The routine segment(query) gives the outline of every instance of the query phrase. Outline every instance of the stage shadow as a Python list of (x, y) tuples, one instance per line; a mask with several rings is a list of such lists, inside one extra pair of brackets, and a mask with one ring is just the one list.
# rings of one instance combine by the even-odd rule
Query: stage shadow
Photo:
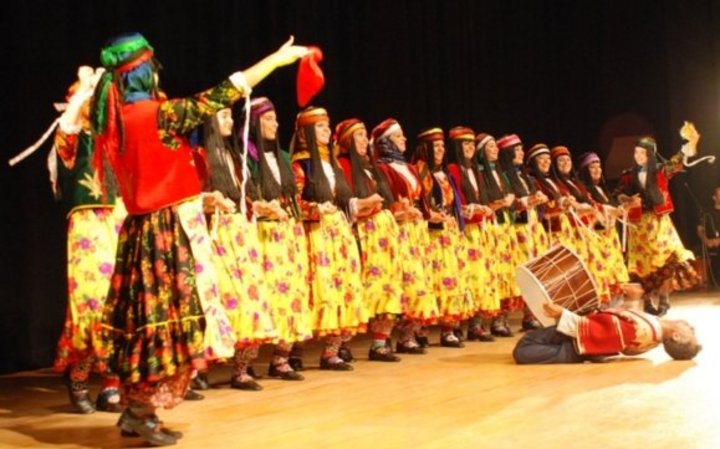
[(148, 447), (147, 443), (141, 438), (121, 438), (118, 428), (98, 425), (88, 425), (81, 423), (76, 423), (71, 426), (65, 427), (42, 428), (31, 425), (23, 425), (15, 426), (7, 431), (19, 433), (31, 438), (38, 443), (35, 447), (66, 446), (85, 448), (97, 448), (102, 449)]

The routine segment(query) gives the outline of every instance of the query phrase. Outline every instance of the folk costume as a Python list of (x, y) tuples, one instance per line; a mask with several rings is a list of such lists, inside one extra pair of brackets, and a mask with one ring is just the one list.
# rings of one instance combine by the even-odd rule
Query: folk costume
[[(280, 148), (277, 132), (277, 121), (275, 107), (267, 97), (259, 97), (251, 102), (248, 154), (248, 161), (258, 200), (267, 202), (284, 213), (263, 214), (257, 218), (257, 230), (260, 247), (262, 268), (266, 294), (278, 338), (269, 367), (269, 376), (287, 380), (302, 380), (303, 378), (295, 369), (302, 369), (301, 343), (311, 338), (313, 334), (310, 300), (308, 247), (305, 232), (298, 205), (298, 192), (288, 153)], [(274, 136), (263, 131), (265, 121), (274, 130)]]
[(516, 363), (521, 364), (578, 363), (595, 360), (599, 356), (611, 356), (620, 354), (632, 356), (641, 354), (654, 348), (663, 342), (663, 330), (659, 320), (651, 315), (636, 311), (608, 309), (601, 312), (595, 312), (585, 316), (580, 316), (566, 310), (563, 311), (557, 325), (529, 332), (517, 344), (513, 352)]
[[(611, 294), (617, 294), (620, 285), (629, 281), (629, 276), (618, 234), (615, 224), (615, 215), (617, 215), (617, 209), (603, 178), (600, 158), (596, 153), (590, 152), (580, 156), (578, 167), (579, 171), (578, 178), (583, 185), (587, 193), (594, 202), (601, 207), (603, 219), (595, 223), (594, 230), (601, 240), (600, 246), (603, 251), (610, 277), (610, 286)], [(590, 174), (591, 166), (601, 171), (598, 179), (594, 180)]]
[[(546, 252), (549, 247), (549, 239), (538, 214), (539, 201), (546, 200), (545, 195), (539, 195), (534, 182), (523, 170), (524, 154), (522, 142), (516, 134), (511, 134), (502, 137), (496, 141), (500, 152), (498, 158), (500, 167), (509, 189), (515, 196), (512, 212), (513, 216), (513, 229), (516, 243), (515, 260), (516, 267)], [(522, 330), (537, 329), (540, 325), (532, 313), (525, 303), (523, 307)]]
[[(465, 220), (464, 234), (468, 268), (468, 287), (473, 296), (475, 306), (474, 316), (470, 318), (467, 333), (467, 340), (494, 341), (493, 337), (483, 324), (483, 320), (500, 314), (500, 302), (496, 292), (497, 274), (493, 267), (495, 241), (494, 235), (490, 230), (488, 224), (491, 219), (486, 213), (493, 212), (487, 207), (488, 201), (486, 192), (480, 188), (484, 183), (481, 175), (474, 163), (475, 144), (474, 142), (475, 134), (472, 129), (464, 127), (454, 127), (449, 132), (450, 143), (448, 158), (450, 162), (447, 169), (455, 184)], [(469, 157), (465, 155), (465, 149), (469, 146), (473, 154)]]
[(439, 128), (429, 128), (420, 132), (417, 136), (418, 142), (414, 156), (415, 166), (425, 189), (426, 199), (433, 217), (427, 222), (430, 236), (429, 257), (431, 269), (432, 288), (438, 304), (438, 312), (441, 324), (441, 345), (449, 347), (463, 347), (462, 343), (454, 332), (461, 320), (473, 316), (475, 312), (474, 300), (468, 288), (468, 272), (466, 243), (464, 237), (464, 220), (462, 216), (459, 197), (454, 181), (447, 172), (445, 159), (444, 132)]
[(423, 185), (420, 181), (419, 174), (413, 165), (405, 160), (406, 141), (399, 123), (394, 118), (388, 118), (375, 127), (372, 132), (372, 148), (378, 169), (386, 178), (395, 201), (390, 207), (394, 214), (399, 227), (398, 244), (402, 276), (403, 302), (405, 306), (405, 313), (403, 321), (395, 326), (401, 330), (396, 347), (397, 353), (424, 354), (427, 343), (425, 336), (419, 335), (422, 331), (422, 326), (436, 323), (438, 319), (438, 306), (432, 290), (428, 252), (430, 243), (428, 229), (426, 221), (430, 216)]
[[(311, 107), (300, 112), (296, 118), (295, 129), (291, 145), (292, 165), (298, 191), (302, 192), (300, 206), (309, 243), (309, 251), (313, 328), (317, 337), (325, 337), (326, 346), (321, 358), (321, 369), (342, 370), (352, 370), (351, 366), (337, 355), (343, 340), (359, 332), (365, 332), (368, 320), (368, 312), (363, 301), (360, 258), (356, 242), (351, 230), (346, 213), (355, 201), (329, 145), (330, 132), (327, 112), (323, 108)], [(325, 128), (327, 142), (320, 141), (317, 136), (318, 128)]]
[[(380, 195), (374, 207), (367, 207), (364, 211), (356, 208), (352, 211), (355, 231), (358, 239), (362, 265), (362, 279), (365, 305), (372, 319), (370, 326), (372, 341), (368, 360), (393, 362), (400, 360), (393, 353), (389, 340), (395, 323), (395, 318), (404, 312), (402, 297), (402, 270), (400, 264), (398, 242), (399, 229), (390, 207), (395, 201), (384, 174), (378, 170), (368, 150), (367, 131), (363, 122), (357, 119), (348, 119), (337, 124), (335, 132), (335, 139), (339, 164), (351, 189), (353, 196), (360, 200)], [(358, 147), (358, 139), (364, 147), (361, 154)]]
[(154, 410), (159, 407), (171, 408), (181, 402), (187, 389), (193, 366), (204, 369), (207, 358), (232, 357), (235, 338), (220, 305), (209, 237), (201, 202), (202, 187), (189, 143), (183, 136), (222, 109), (228, 107), (244, 95), (244, 91), (228, 79), (216, 87), (189, 98), (166, 100), (157, 87), (157, 63), (153, 56), (153, 49), (140, 34), (128, 34), (111, 41), (101, 52), (101, 61), (107, 70), (96, 89), (92, 120), (96, 141), (96, 161), (108, 160), (116, 176), (128, 214), (120, 232), (116, 262), (103, 322), (107, 349), (104, 355), (123, 381), (123, 399), (128, 405), (119, 424), (125, 430), (137, 432), (153, 444), (174, 444), (179, 436), (163, 432)]
[(504, 337), (512, 336), (507, 319), (507, 314), (511, 311), (523, 309), (521, 293), (515, 279), (515, 268), (519, 250), (512, 223), (513, 215), (512, 203), (514, 196), (507, 183), (498, 162), (499, 152), (495, 138), (487, 133), (478, 133), (476, 137), (476, 162), (481, 173), (484, 185), (480, 188), (486, 190), (490, 207), (495, 211), (494, 218), (487, 224), (494, 237), (495, 245), (494, 269), (497, 274), (496, 294), (501, 306), (501, 313), (492, 318), (491, 331), (493, 335)]
[[(119, 404), (119, 378), (106, 369), (99, 366), (95, 351), (102, 347), (98, 326), (102, 321), (107, 295), (114, 266), (119, 228), (125, 215), (125, 209), (120, 199), (116, 197), (116, 189), (111, 177), (106, 178), (104, 189), (93, 166), (94, 145), (89, 126), (89, 106), (91, 99), (91, 87), (87, 78), (93, 73), (91, 67), (81, 67), (79, 73), (85, 71), (85, 79), (75, 83), (68, 92), (68, 106), (60, 121), (55, 137), (58, 176), (54, 191), (67, 206), (67, 256), (68, 304), (65, 322), (58, 342), (54, 370), (64, 372), (70, 400), (78, 413), (92, 413), (95, 409), (118, 412), (122, 410)], [(92, 370), (100, 371), (102, 378), (102, 387), (95, 406), (90, 401), (88, 390), (88, 380)]]
[(628, 270), (632, 281), (641, 283), (646, 293), (662, 292), (661, 307), (666, 310), (669, 305), (667, 295), (670, 291), (690, 288), (698, 282), (699, 277), (689, 263), (695, 256), (685, 248), (670, 218), (674, 206), (669, 190), (669, 180), (683, 168), (683, 153), (679, 152), (663, 163), (657, 162), (657, 145), (652, 137), (643, 137), (636, 144), (636, 152), (644, 150), (647, 157), (647, 163), (643, 165), (636, 165), (624, 172), (614, 193), (616, 197), (621, 194), (629, 196), (639, 195), (642, 200), (642, 205), (629, 208), (629, 220), (634, 226), (630, 227), (628, 247)]
[[(243, 174), (243, 156), (233, 127), (232, 112), (229, 108), (220, 111), (203, 125), (203, 140), (209, 168), (205, 191), (220, 192), (225, 199), (232, 202), (233, 208), (228, 211), (215, 210), (209, 220), (214, 252), (214, 261), (217, 271), (220, 298), (237, 340), (233, 357), (234, 367), (231, 377), (231, 388), (259, 390), (261, 386), (248, 374), (247, 368), (257, 356), (260, 345), (275, 342), (278, 337), (265, 288), (265, 280), (257, 228), (252, 216), (252, 201), (257, 200), (257, 194), (248, 173)], [(242, 197), (243, 181), (246, 198)]]

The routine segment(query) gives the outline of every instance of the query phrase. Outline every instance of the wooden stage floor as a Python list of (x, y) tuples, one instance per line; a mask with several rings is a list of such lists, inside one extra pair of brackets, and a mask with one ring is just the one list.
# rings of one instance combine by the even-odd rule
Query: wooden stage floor
[[(306, 381), (297, 382), (263, 379), (263, 392), (236, 391), (228, 387), (229, 367), (215, 367), (210, 374), (215, 387), (206, 393), (205, 401), (183, 403), (174, 410), (159, 412), (162, 419), (171, 427), (185, 432), (177, 447), (192, 448), (361, 448), (365, 449), (398, 448), (428, 449), (445, 448), (541, 449), (546, 448), (677, 448), (720, 449), (720, 393), (717, 343), (720, 339), (720, 295), (716, 293), (690, 293), (676, 296), (668, 318), (685, 318), (692, 322), (705, 348), (693, 362), (672, 362), (661, 347), (639, 358), (625, 358), (602, 364), (539, 366), (515, 366), (510, 355), (517, 337), (486, 343), (468, 342), (463, 350), (433, 346), (426, 356), (404, 355), (401, 363), (389, 364), (366, 361), (368, 337), (360, 336), (351, 344), (359, 359), (353, 372), (327, 372), (316, 369), (320, 345), (311, 343), (306, 351)], [(32, 447), (93, 448), (143, 447), (142, 439), (122, 438), (114, 425), (118, 416), (99, 412), (85, 417), (71, 413), (59, 376), (46, 369), (0, 377), (0, 448)], [(268, 348), (264, 348), (255, 369), (263, 372), (267, 365)]]

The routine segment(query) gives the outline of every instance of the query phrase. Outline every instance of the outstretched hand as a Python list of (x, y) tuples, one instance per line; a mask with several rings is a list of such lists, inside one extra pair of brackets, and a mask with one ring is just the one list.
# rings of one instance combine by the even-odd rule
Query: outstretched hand
[(564, 309), (563, 307), (555, 303), (550, 301), (543, 302), (543, 311), (545, 315), (551, 318), (558, 318), (561, 316)]
[(303, 46), (293, 45), (294, 41), (294, 36), (291, 35), (289, 39), (273, 54), (276, 67), (281, 67), (292, 63), (311, 52), (307, 47)]

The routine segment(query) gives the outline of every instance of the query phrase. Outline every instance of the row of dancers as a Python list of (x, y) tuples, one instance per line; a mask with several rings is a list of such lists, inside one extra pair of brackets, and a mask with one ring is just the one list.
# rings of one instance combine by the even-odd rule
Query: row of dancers
[[(522, 329), (540, 326), (523, 301), (514, 269), (559, 243), (576, 252), (595, 280), (601, 302), (607, 302), (628, 279), (640, 281), (648, 292), (663, 292), (692, 285), (696, 277), (668, 215), (673, 209), (666, 182), (682, 165), (682, 152), (660, 165), (654, 139), (642, 138), (635, 147), (635, 166), (624, 174), (616, 192), (607, 191), (598, 154), (583, 153), (575, 170), (570, 150), (563, 146), (525, 145), (516, 134), (496, 138), (460, 125), (448, 131), (430, 127), (417, 133), (415, 151), (409, 151), (402, 125), (392, 117), (371, 128), (357, 118), (342, 120), (333, 129), (326, 109), (310, 106), (297, 115), (288, 152), (281, 148), (275, 107), (268, 98), (257, 98), (246, 104), (243, 131), (236, 132), (231, 106), (269, 73), (308, 53), (306, 48), (288, 43), (254, 66), (191, 98), (167, 99), (157, 87), (157, 65), (152, 47), (139, 33), (112, 40), (100, 57), (106, 71), (81, 68), (55, 137), (59, 173), (57, 186), (72, 207), (68, 216), (68, 312), (54, 368), (65, 373), (71, 401), (80, 412), (123, 411), (119, 424), (125, 435), (138, 434), (155, 445), (174, 444), (181, 435), (162, 426), (155, 409), (177, 405), (187, 394), (191, 379), (201, 389), (209, 363), (232, 360), (231, 387), (248, 390), (262, 389), (250, 367), (262, 344), (274, 344), (268, 375), (290, 381), (302, 380), (302, 343), (312, 338), (324, 339), (320, 369), (350, 371), (354, 357), (346, 344), (356, 333), (371, 332), (369, 361), (399, 362), (398, 354), (425, 354), (428, 346), (426, 326), (440, 325), (440, 346), (462, 348), (462, 339), (485, 341), (513, 335), (506, 320), (508, 312), (523, 310)], [(89, 397), (87, 379), (93, 369), (103, 374), (103, 385), (94, 406)], [(621, 218), (629, 228), (627, 265), (615, 224)], [(201, 144), (193, 148), (187, 136), (197, 131)], [(459, 327), (467, 319), (466, 335)]]

